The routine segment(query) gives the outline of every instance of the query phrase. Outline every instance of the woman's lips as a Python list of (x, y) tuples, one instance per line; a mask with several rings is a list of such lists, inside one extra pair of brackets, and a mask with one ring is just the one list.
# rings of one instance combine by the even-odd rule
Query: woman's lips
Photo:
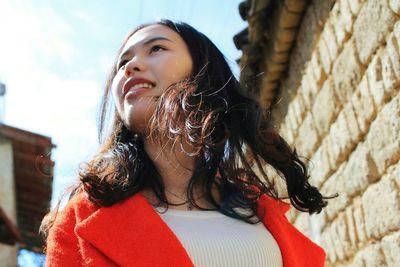
[(133, 90), (129, 90), (125, 95), (125, 98), (130, 98), (135, 97), (144, 92), (148, 90), (149, 90), (149, 88), (143, 87)]
[[(146, 79), (141, 77), (132, 77), (127, 80), (123, 86), (122, 91), (123, 95), (125, 95), (129, 92), (132, 91), (132, 87), (136, 92), (139, 89), (141, 89), (140, 85), (143, 85), (143, 88), (148, 89), (154, 88), (155, 84), (149, 80)], [(139, 88), (136, 87), (140, 86), (139, 87)]]

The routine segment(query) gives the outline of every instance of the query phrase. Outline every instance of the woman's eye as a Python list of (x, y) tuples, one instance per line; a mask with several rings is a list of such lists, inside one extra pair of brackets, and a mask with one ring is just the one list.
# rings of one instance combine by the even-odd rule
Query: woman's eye
[(125, 64), (129, 61), (127, 60), (123, 60), (118, 64), (117, 68), (118, 70), (125, 66)]
[(150, 53), (157, 52), (163, 50), (164, 50), (164, 48), (158, 45), (155, 45), (151, 47), (150, 52)]

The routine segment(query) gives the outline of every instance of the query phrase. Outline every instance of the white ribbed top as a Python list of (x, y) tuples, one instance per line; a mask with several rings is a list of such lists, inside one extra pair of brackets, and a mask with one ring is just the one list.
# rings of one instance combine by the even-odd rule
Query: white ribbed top
[[(282, 267), (282, 259), (279, 247), (272, 235), (261, 222), (254, 225), (226, 216), (217, 211), (190, 211), (170, 209), (166, 213), (158, 214), (174, 233), (186, 250), (192, 261), (196, 267), (254, 267), (259, 266)], [(159, 211), (164, 212), (165, 208), (155, 208)]]

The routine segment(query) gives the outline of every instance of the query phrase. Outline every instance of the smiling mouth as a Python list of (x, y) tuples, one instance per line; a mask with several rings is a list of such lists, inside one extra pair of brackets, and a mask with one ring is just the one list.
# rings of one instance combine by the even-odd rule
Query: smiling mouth
[(145, 90), (151, 89), (155, 86), (149, 83), (139, 83), (132, 86), (127, 90), (126, 95), (131, 94), (136, 94), (142, 91), (147, 91)]

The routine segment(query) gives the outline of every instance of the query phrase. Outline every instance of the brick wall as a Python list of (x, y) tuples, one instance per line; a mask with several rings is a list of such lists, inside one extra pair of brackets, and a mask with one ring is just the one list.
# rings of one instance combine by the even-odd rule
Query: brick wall
[(327, 266), (400, 266), (400, 76), (400, 0), (313, 0), (307, 7), (299, 27), (296, 45), (292, 48), (289, 59), (287, 75), (282, 81), (283, 105), (277, 112), (281, 122), (281, 134), (297, 148), (299, 154), (310, 159), (309, 167), (311, 176), (311, 183), (319, 187), (326, 196), (338, 192), (340, 197), (330, 200), (327, 208), (320, 214), (311, 216), (293, 211), (287, 216), (299, 229), (322, 245), (327, 251)]

